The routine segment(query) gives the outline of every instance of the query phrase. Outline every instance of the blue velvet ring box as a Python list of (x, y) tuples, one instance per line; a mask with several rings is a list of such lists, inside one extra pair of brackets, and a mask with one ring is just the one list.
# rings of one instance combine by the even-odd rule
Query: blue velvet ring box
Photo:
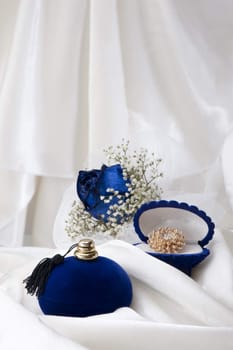
[[(204, 248), (213, 237), (215, 225), (205, 212), (195, 206), (182, 202), (161, 200), (159, 201), (152, 201), (144, 204), (139, 208), (134, 217), (134, 224), (135, 230), (142, 242), (137, 245), (149, 254), (179, 269), (185, 273), (191, 276), (192, 269), (206, 258), (210, 253), (209, 249)], [(182, 231), (185, 238), (185, 246), (181, 253), (162, 253), (152, 250), (147, 243), (149, 234), (155, 229), (160, 227), (173, 227)]]

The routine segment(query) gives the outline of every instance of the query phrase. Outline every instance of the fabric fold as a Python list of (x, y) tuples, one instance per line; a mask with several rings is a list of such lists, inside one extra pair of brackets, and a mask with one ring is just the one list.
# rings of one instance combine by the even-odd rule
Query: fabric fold
[[(64, 338), (92, 350), (107, 349), (128, 349), (132, 346), (136, 349), (154, 349), (155, 344), (160, 350), (165, 350), (170, 346), (177, 350), (183, 347), (193, 350), (197, 347), (202, 350), (206, 349), (207, 345), (214, 350), (221, 348), (220, 344), (224, 344), (224, 350), (230, 350), (232, 346), (233, 326), (233, 314), (232, 261), (229, 250), (226, 245), (219, 230), (216, 237), (211, 244), (211, 256), (196, 268), (192, 279), (180, 271), (145, 253), (138, 248), (118, 239), (96, 246), (100, 255), (113, 259), (123, 267), (129, 275), (133, 285), (133, 301), (130, 308), (121, 308), (112, 313), (84, 318), (51, 316), (43, 315), (38, 305), (37, 299), (26, 294), (22, 281), (32, 270), (41, 258), (47, 256), (52, 256), (59, 251), (37, 248), (0, 249), (1, 276), (0, 281), (0, 290), (6, 297), (0, 298), (0, 304), (5, 303), (3, 310), (7, 310), (8, 300), (10, 306), (13, 302), (17, 306), (14, 311), (15, 322), (11, 325), (15, 328), (18, 320), (26, 322), (29, 309), (32, 314), (31, 324), (28, 322), (27, 333), (32, 328), (34, 333), (38, 326), (38, 319), (43, 323), (45, 333), (52, 343), (51, 329), (56, 332), (58, 339)], [(11, 321), (11, 314), (4, 311), (3, 317), (6, 324)]]

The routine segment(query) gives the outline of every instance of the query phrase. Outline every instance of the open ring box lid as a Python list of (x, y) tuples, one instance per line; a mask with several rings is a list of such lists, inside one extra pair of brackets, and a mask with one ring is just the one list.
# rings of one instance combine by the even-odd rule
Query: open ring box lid
[[(192, 205), (182, 202), (161, 200), (159, 201), (153, 201), (143, 204), (137, 211), (134, 217), (134, 224), (135, 230), (142, 242), (138, 244), (139, 247), (149, 254), (179, 269), (189, 275), (191, 275), (192, 268), (194, 267), (202, 261), (209, 255), (210, 251), (205, 247), (213, 237), (215, 225), (205, 212)], [(153, 250), (147, 243), (149, 234), (154, 230), (158, 229), (161, 227), (172, 227), (182, 231), (185, 239), (185, 245), (182, 251), (178, 253), (160, 253)]]

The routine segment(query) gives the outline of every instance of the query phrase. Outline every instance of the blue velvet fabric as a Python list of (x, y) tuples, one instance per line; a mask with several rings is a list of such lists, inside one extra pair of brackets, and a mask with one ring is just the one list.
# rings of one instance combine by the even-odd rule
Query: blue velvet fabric
[(193, 268), (204, 260), (210, 253), (208, 249), (203, 247), (213, 238), (214, 230), (215, 226), (210, 217), (206, 215), (206, 213), (195, 206), (182, 202), (161, 200), (159, 201), (152, 201), (144, 204), (139, 208), (135, 214), (134, 219), (134, 224), (135, 230), (139, 237), (143, 242), (147, 243), (148, 238), (141, 229), (140, 224), (140, 218), (143, 213), (148, 210), (159, 208), (173, 208), (187, 211), (192, 213), (196, 215), (202, 219), (207, 224), (208, 230), (201, 240), (197, 241), (197, 246), (198, 244), (202, 248), (200, 252), (196, 253), (179, 254), (168, 254), (156, 252), (149, 252), (147, 253), (171, 265), (185, 273), (190, 276)]
[(111, 199), (109, 199), (109, 203), (104, 203), (100, 197), (104, 195), (107, 199), (114, 194), (106, 191), (109, 188), (111, 188), (123, 195), (128, 192), (128, 188), (125, 184), (131, 182), (128, 180), (124, 180), (121, 165), (116, 163), (115, 165), (109, 166), (103, 165), (99, 171), (99, 169), (95, 169), (88, 171), (80, 171), (78, 176), (77, 183), (77, 192), (80, 199), (83, 203), (86, 209), (91, 215), (97, 219), (101, 219), (105, 221), (108, 219), (107, 211), (111, 205), (116, 204), (119, 200), (116, 195)]
[(162, 261), (167, 263), (172, 266), (176, 268), (190, 276), (191, 276), (192, 270), (195, 266), (202, 262), (209, 254), (210, 253), (208, 249), (204, 247), (200, 253), (186, 254), (172, 254), (152, 253), (147, 253), (157, 258)]
[(82, 317), (112, 312), (121, 307), (126, 307), (130, 305), (132, 300), (132, 287), (131, 282), (127, 274), (122, 267), (112, 260), (104, 257), (99, 257), (91, 261), (80, 260), (75, 257), (67, 257), (64, 262), (53, 269), (50, 275), (43, 293), (38, 299), (40, 307), (45, 314), (61, 316), (71, 316)]

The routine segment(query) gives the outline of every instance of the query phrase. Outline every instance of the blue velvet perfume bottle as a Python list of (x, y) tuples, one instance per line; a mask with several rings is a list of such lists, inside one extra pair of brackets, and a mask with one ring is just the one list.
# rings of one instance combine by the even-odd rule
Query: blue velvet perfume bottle
[[(37, 293), (39, 304), (44, 313), (50, 315), (65, 316), (82, 317), (112, 312), (121, 307), (125, 307), (130, 305), (132, 300), (132, 286), (129, 277), (120, 265), (108, 258), (99, 256), (95, 248), (94, 242), (89, 239), (82, 239), (78, 244), (73, 256), (66, 257), (53, 267), (50, 272), (47, 279), (39, 293)], [(25, 281), (29, 282), (31, 276)], [(28, 293), (32, 294), (29, 287)]]

